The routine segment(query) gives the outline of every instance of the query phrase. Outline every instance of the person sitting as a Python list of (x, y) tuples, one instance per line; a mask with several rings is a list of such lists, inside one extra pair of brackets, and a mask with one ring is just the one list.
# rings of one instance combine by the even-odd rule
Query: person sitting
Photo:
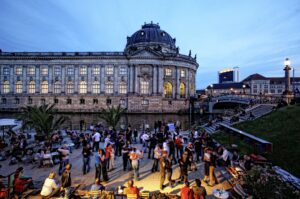
[(202, 186), (201, 185), (201, 180), (197, 179), (195, 181), (196, 184), (192, 187), (193, 194), (193, 198), (196, 199), (205, 199), (205, 198), (207, 194), (206, 189)]
[(98, 190), (103, 191), (105, 190), (105, 186), (102, 185), (100, 179), (98, 178), (95, 179), (95, 184), (92, 185), (90, 191), (94, 191)]
[(13, 186), (13, 190), (14, 194), (15, 194), (20, 198), (22, 194), (28, 187), (28, 186), (32, 181), (32, 179), (28, 179), (28, 180), (21, 179), (21, 173), (19, 172), (17, 173), (15, 173), (14, 178)]
[(124, 189), (124, 194), (126, 194), (128, 198), (128, 194), (136, 194), (136, 198), (139, 198), (140, 194), (139, 189), (135, 186), (133, 186), (134, 184), (133, 180), (129, 180), (128, 183), (128, 187)]
[(180, 194), (180, 198), (183, 199), (192, 199), (193, 197), (193, 191), (191, 188), (190, 190), (189, 183), (186, 179), (185, 184), (185, 186), (181, 188)]
[(59, 191), (60, 190), (58, 185), (56, 183), (54, 179), (56, 174), (52, 171), (46, 179), (44, 183), (40, 194), (42, 197), (42, 199), (47, 199), (52, 197), (56, 195)]

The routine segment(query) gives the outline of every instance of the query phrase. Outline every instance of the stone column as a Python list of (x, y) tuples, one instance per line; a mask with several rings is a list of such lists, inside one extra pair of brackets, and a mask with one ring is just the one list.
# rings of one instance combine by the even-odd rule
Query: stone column
[(119, 82), (118, 75), (119, 73), (118, 66), (114, 65), (113, 70), (114, 74), (113, 72), (113, 95), (114, 95), (118, 94), (118, 90)]
[(74, 93), (77, 94), (79, 93), (79, 89), (78, 88), (80, 80), (79, 73), (79, 66), (78, 65), (74, 65), (75, 72), (74, 70), (75, 74), (74, 72), (75, 75), (74, 80)]
[(35, 78), (36, 76), (35, 80), (36, 88), (35, 92), (38, 93), (42, 92), (40, 90), (40, 81), (41, 83), (40, 78), (40, 66), (36, 66), (35, 69), (36, 69), (35, 72)]
[(105, 83), (106, 81), (105, 76), (106, 78), (105, 73), (105, 67), (106, 66), (102, 65), (100, 71), (101, 69), (100, 74), (100, 93), (103, 94), (105, 93)]
[(27, 69), (26, 71), (27, 67), (23, 66), (21, 66), (22, 68), (22, 76), (23, 76), (21, 80), (22, 82), (23, 87), (22, 85), (23, 88), (21, 89), (23, 89), (23, 93), (26, 94), (28, 89), (27, 86), (29, 78), (28, 80), (27, 77)]
[(132, 74), (131, 71), (131, 67), (132, 69), (131, 65), (128, 65), (127, 70), (128, 71), (127, 74), (127, 92), (129, 95), (132, 91), (131, 92), (132, 86), (132, 81), (131, 83), (132, 79), (131, 74)]
[(157, 68), (154, 64), (152, 67), (152, 83), (153, 81), (152, 86), (152, 94), (155, 95), (157, 94)]
[(164, 74), (163, 67), (160, 65), (158, 69), (159, 70), (158, 74), (159, 73), (158, 83), (159, 81), (158, 88), (158, 92), (161, 97), (163, 94), (163, 89), (164, 79), (163, 81)]
[(48, 65), (48, 93), (53, 93), (53, 83), (54, 85), (53, 76), (53, 67), (55, 66), (51, 65)]
[(191, 97), (190, 96), (190, 72), (188, 68), (187, 73), (187, 83), (186, 87), (187, 91), (187, 98)]
[(180, 88), (179, 90), (180, 83), (179, 78), (180, 80), (180, 68), (179, 70), (178, 66), (174, 67), (176, 68), (176, 76), (175, 80), (176, 84), (175, 91), (175, 98), (178, 99), (180, 98), (179, 93), (180, 95)]
[(66, 93), (66, 84), (68, 80), (67, 81), (68, 76), (66, 74), (67, 66), (65, 65), (61, 65), (61, 77), (58, 79), (61, 79), (61, 93)]
[(14, 93), (15, 89), (15, 86), (16, 78), (13, 77), (15, 77), (14, 72), (14, 67), (13, 66), (9, 66), (10, 70), (10, 71), (9, 75), (10, 73), (9, 80), (8, 79), (10, 86), (10, 92), (8, 93)]
[(137, 80), (138, 82), (137, 77), (137, 72), (136, 67), (138, 66), (134, 65), (133, 66), (133, 93), (134, 95), (137, 91)]
[(92, 84), (94, 80), (92, 78), (92, 67), (94, 66), (90, 65), (87, 65), (87, 93), (90, 93), (88, 94), (92, 93)]

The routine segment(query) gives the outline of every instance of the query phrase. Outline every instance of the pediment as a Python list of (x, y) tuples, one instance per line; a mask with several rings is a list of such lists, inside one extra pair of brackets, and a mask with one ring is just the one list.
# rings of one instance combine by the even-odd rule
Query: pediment
[(162, 57), (162, 55), (158, 52), (155, 51), (151, 49), (143, 49), (141, 50), (137, 50), (137, 51), (132, 53), (130, 56), (131, 57), (146, 57), (148, 58), (151, 57), (149, 58), (154, 57), (152, 58)]

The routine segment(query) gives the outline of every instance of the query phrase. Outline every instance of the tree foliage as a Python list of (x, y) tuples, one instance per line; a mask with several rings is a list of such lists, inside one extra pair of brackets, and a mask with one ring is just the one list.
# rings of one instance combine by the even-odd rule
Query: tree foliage
[(125, 109), (124, 109), (119, 105), (116, 107), (112, 106), (107, 108), (108, 109), (103, 109), (101, 110), (101, 114), (98, 116), (102, 119), (106, 121), (107, 125), (111, 126), (112, 128), (116, 128), (117, 125), (120, 120), (122, 115), (125, 113)]
[(66, 117), (56, 115), (58, 110), (54, 108), (55, 104), (43, 104), (45, 105), (37, 106), (38, 105), (30, 106), (26, 106), (21, 108), (21, 113), (19, 117), (23, 122), (22, 127), (23, 129), (29, 127), (35, 129), (35, 130), (38, 136), (39, 135), (45, 136), (46, 139), (49, 139), (53, 131), (59, 129), (64, 122), (66, 121)]

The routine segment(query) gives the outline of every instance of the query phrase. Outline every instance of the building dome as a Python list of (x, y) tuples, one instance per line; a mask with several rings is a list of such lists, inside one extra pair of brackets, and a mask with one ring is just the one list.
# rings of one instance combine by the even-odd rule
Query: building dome
[(175, 43), (175, 39), (174, 39), (165, 31), (160, 29), (160, 26), (157, 24), (153, 24), (152, 22), (149, 24), (144, 24), (141, 29), (135, 32), (131, 37), (127, 37), (127, 41), (126, 48), (131, 47), (129, 46), (149, 45), (156, 44), (154, 45), (160, 44), (165, 46), (166, 45), (171, 49), (176, 49)]

